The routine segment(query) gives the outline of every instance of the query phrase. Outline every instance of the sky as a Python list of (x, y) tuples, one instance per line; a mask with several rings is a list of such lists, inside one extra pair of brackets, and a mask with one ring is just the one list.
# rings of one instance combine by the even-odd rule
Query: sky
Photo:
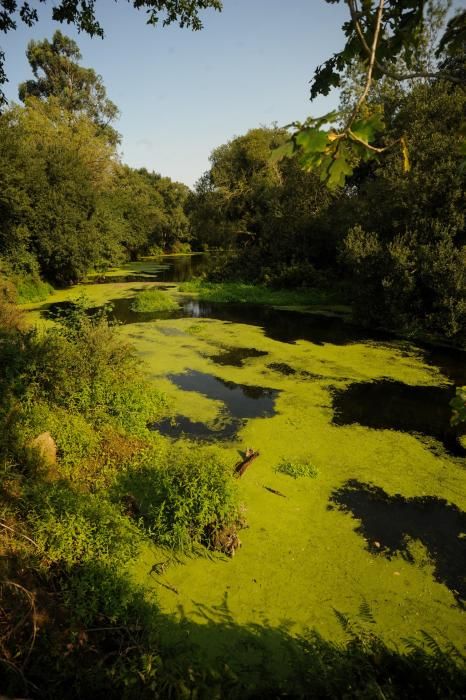
[(108, 95), (122, 111), (116, 127), (122, 136), (121, 158), (132, 167), (145, 167), (192, 186), (209, 166), (209, 155), (214, 148), (254, 127), (276, 123), (280, 126), (314, 115), (318, 116), (335, 108), (338, 102), (337, 93), (309, 102), (309, 82), (317, 65), (343, 46), (342, 22), (347, 18), (344, 4), (328, 4), (322, 0), (224, 0), (224, 9), (220, 14), (210, 9), (202, 13), (204, 28), (198, 32), (176, 27), (146, 26), (144, 12), (137, 11), (124, 0), (97, 0), (97, 14), (105, 32), (105, 39), (79, 34), (72, 25), (59, 25), (51, 20), (51, 0), (39, 9), (41, 19), (32, 29), (18, 22), (18, 29), (0, 37), (0, 46), (6, 54), (6, 70), (9, 80), (5, 92), (9, 100), (17, 100), (17, 85), (32, 76), (25, 54), (28, 40), (51, 38), (56, 28), (77, 40), (83, 57), (82, 65), (93, 68), (102, 76)]

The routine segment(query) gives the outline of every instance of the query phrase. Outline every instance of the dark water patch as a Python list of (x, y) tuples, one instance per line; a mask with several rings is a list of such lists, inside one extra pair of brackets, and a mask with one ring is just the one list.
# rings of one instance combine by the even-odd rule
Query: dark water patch
[(219, 426), (215, 424), (212, 427), (205, 423), (198, 421), (194, 421), (179, 414), (171, 418), (165, 419), (151, 425), (150, 428), (158, 431), (165, 436), (177, 439), (184, 437), (196, 440), (210, 442), (235, 440), (239, 431), (244, 424), (244, 421), (232, 418)]
[(243, 419), (263, 417), (270, 417), (275, 415), (275, 400), (280, 392), (274, 389), (240, 384), (222, 379), (213, 375), (192, 370), (188, 372), (167, 376), (175, 385), (183, 390), (197, 392), (211, 399), (223, 402), (229, 413), (234, 418)]
[(267, 337), (281, 342), (294, 343), (298, 340), (307, 340), (315, 344), (330, 343), (340, 345), (370, 340), (385, 339), (389, 337), (385, 334), (370, 333), (366, 330), (351, 325), (341, 318), (329, 317), (323, 315), (307, 314), (289, 310), (282, 310), (262, 305), (246, 304), (236, 304), (202, 301), (195, 299), (188, 300), (181, 302), (184, 315), (194, 318), (211, 318), (229, 322), (252, 325), (261, 327)]
[(242, 367), (245, 361), (249, 359), (266, 356), (267, 352), (258, 350), (254, 348), (232, 347), (231, 348), (227, 348), (222, 352), (216, 355), (210, 356), (209, 359), (215, 363), (220, 365)]
[(324, 380), (337, 380), (342, 378), (332, 377), (326, 377), (322, 375), (314, 373), (304, 370), (297, 370), (285, 363), (271, 363), (265, 366), (268, 368), (285, 376), (293, 376), (298, 375), (300, 378), (321, 381)]
[(285, 363), (271, 363), (267, 365), (267, 369), (268, 368), (285, 376), (292, 376), (297, 374), (297, 370)]
[(461, 457), (466, 456), (466, 451), (459, 442), (460, 429), (450, 425), (451, 411), (449, 403), (455, 392), (454, 387), (411, 386), (401, 382), (385, 379), (381, 381), (354, 383), (345, 388), (332, 390), (334, 416), (333, 423), (340, 426), (357, 423), (364, 426), (377, 429), (388, 429), (411, 433), (418, 433), (435, 438), (453, 455)]
[(139, 274), (116, 275), (110, 276), (102, 275), (89, 279), (87, 283), (90, 284), (102, 284), (125, 283), (152, 282), (157, 280), (158, 276), (154, 274), (145, 274)]
[(348, 513), (361, 522), (355, 531), (367, 540), (367, 549), (373, 553), (379, 553), (389, 558), (398, 553), (408, 562), (414, 563), (414, 559), (409, 549), (410, 540), (419, 540), (426, 548), (434, 566), (435, 580), (444, 584), (451, 590), (458, 603), (463, 607), (466, 601), (466, 514), (456, 506), (442, 499), (430, 496), (406, 498), (398, 494), (390, 496), (382, 488), (352, 479), (331, 494), (329, 509), (336, 509)]
[[(108, 303), (112, 308), (109, 313), (112, 319), (124, 324), (137, 323), (169, 318), (210, 318), (228, 322), (252, 325), (261, 327), (267, 337), (281, 342), (292, 343), (302, 339), (320, 345), (327, 343), (339, 345), (379, 340), (387, 340), (387, 336), (361, 329), (351, 325), (342, 319), (302, 313), (289, 310), (281, 310), (259, 305), (204, 302), (193, 299), (183, 299), (178, 309), (168, 312), (134, 312), (131, 307), (135, 297), (110, 299)], [(67, 304), (71, 302), (60, 302), (57, 304)], [(98, 309), (90, 309), (91, 314)]]
[(230, 381), (226, 381), (212, 375), (192, 370), (185, 373), (167, 376), (176, 386), (186, 391), (194, 391), (214, 400), (222, 401), (223, 405), (214, 422), (210, 424), (194, 421), (184, 416), (180, 415), (160, 421), (149, 426), (165, 435), (173, 438), (186, 437), (193, 439), (208, 441), (234, 440), (248, 418), (266, 418), (275, 415), (275, 400), (280, 391), (262, 387), (237, 384)]

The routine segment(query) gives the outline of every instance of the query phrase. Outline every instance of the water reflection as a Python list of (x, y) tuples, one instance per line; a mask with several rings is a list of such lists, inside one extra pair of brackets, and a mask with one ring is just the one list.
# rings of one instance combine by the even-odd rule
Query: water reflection
[(174, 375), (168, 375), (169, 379), (178, 387), (186, 391), (193, 391), (223, 403), (223, 407), (212, 424), (208, 424), (192, 420), (181, 415), (155, 423), (151, 427), (168, 436), (175, 438), (185, 436), (202, 440), (230, 440), (235, 438), (238, 432), (248, 418), (265, 418), (275, 415), (275, 402), (280, 391), (257, 386), (246, 385), (224, 380), (216, 376), (192, 370), (188, 372)]

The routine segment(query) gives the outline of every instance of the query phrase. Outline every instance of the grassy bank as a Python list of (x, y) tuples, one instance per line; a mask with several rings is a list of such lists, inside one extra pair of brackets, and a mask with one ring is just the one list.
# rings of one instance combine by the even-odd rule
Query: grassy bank
[(266, 304), (279, 306), (310, 305), (332, 304), (337, 301), (328, 291), (314, 289), (291, 290), (287, 289), (274, 289), (261, 285), (248, 284), (240, 282), (229, 282), (217, 283), (200, 280), (193, 280), (180, 284), (179, 292), (196, 295), (200, 300), (218, 302)]

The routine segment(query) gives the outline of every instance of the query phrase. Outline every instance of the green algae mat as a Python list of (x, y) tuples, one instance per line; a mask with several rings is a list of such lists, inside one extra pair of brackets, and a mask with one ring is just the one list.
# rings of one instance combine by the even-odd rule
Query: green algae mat
[[(298, 331), (280, 333), (270, 329), (269, 320), (241, 323), (239, 313), (198, 311), (170, 289), (182, 305), (179, 313), (163, 319), (128, 317), (118, 331), (135, 346), (148, 367), (150, 378), (168, 397), (172, 415), (157, 426), (167, 440), (200, 441), (213, 446), (235, 466), (248, 447), (261, 453), (237, 482), (247, 527), (240, 531), (241, 546), (233, 557), (207, 556), (179, 560), (154, 578), (153, 565), (161, 558), (155, 547), (147, 547), (130, 575), (155, 591), (162, 611), (172, 619), (195, 622), (197, 627), (228, 619), (237, 624), (284, 628), (297, 635), (312, 627), (326, 639), (339, 640), (343, 635), (338, 613), (357, 618), (362, 607), (371, 611), (374, 632), (395, 645), (424, 631), (436, 638), (463, 647), (466, 641), (464, 604), (466, 597), (466, 464), (464, 439), (449, 428), (449, 400), (454, 391), (448, 362), (434, 363), (428, 352), (405, 342), (359, 337), (343, 326), (332, 341), (332, 326), (323, 320), (324, 330), (313, 320), (315, 331), (304, 332), (309, 317), (301, 313), (304, 340)], [(86, 284), (85, 291), (94, 305), (132, 299), (147, 283)], [(313, 466), (308, 475), (294, 477), (278, 468), (285, 463)], [(49, 302), (61, 302), (76, 296), (76, 289), (56, 294)], [(287, 311), (282, 311), (283, 325), (287, 325)], [(38, 319), (39, 306), (30, 315)]]

